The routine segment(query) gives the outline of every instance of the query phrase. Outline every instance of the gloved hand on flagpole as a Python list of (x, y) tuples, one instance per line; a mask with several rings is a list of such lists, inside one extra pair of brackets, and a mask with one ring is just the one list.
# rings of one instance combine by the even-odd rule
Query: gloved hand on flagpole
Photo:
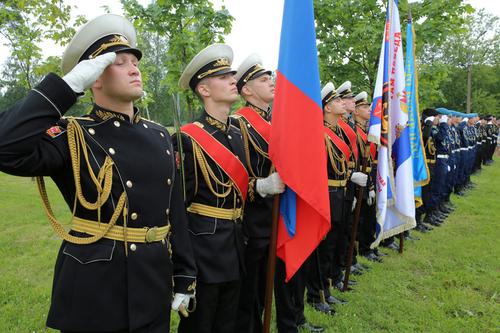
[(185, 317), (189, 316), (188, 315), (187, 308), (188, 310), (190, 299), (195, 297), (192, 295), (179, 293), (175, 293), (174, 298), (174, 299), (171, 306), (173, 311), (178, 311)]
[(361, 172), (354, 172), (351, 176), (351, 181), (360, 186), (365, 187), (367, 182), (368, 176), (365, 174)]
[(283, 193), (285, 189), (285, 185), (282, 181), (278, 173), (274, 172), (269, 176), (265, 178), (256, 180), (256, 189), (259, 194), (264, 198), (269, 195), (273, 195)]
[(376, 194), (374, 190), (370, 190), (368, 194), (367, 202), (368, 206), (372, 206), (374, 203), (375, 202)]

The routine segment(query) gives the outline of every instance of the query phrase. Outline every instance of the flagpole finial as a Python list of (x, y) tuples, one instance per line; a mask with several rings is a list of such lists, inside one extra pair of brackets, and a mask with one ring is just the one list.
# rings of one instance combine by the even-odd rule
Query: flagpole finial
[(408, 15), (407, 22), (410, 23), (412, 22), (411, 7), (409, 3), (408, 6)]

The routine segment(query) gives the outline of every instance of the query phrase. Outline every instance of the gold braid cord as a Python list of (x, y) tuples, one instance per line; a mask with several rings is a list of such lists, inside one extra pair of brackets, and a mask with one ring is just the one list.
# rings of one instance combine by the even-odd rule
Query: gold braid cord
[[(337, 175), (345, 175), (347, 174), (346, 169), (347, 171), (347, 163), (346, 159), (343, 155), (341, 156), (337, 153), (333, 146), (333, 144), (329, 138), (327, 136), (326, 140), (326, 144), (329, 157), (330, 163), (332, 166)], [(340, 166), (340, 170), (337, 166), (337, 161)]]
[[(192, 139), (193, 151), (205, 181), (209, 189), (216, 197), (220, 198), (224, 198), (228, 196), (231, 192), (233, 185), (231, 178), (225, 183), (218, 179), (211, 168), (208, 164), (204, 154), (200, 146)], [(213, 189), (211, 178), (215, 181), (215, 183), (227, 189), (223, 193), (219, 193)]]
[(428, 150), (430, 155), (434, 156), (436, 152), (436, 149), (433, 141), (431, 137), (429, 137), (425, 146)]
[[(110, 157), (106, 155), (106, 159), (97, 176), (94, 173), (90, 164), (83, 131), (78, 122), (74, 119), (69, 119), (67, 130), (68, 143), (72, 166), (75, 184), (75, 202), (73, 210), (73, 216), (75, 215), (77, 200), (85, 209), (98, 211), (98, 221), (100, 224), (101, 216), (101, 207), (108, 199), (111, 192), (113, 172), (113, 163)], [(125, 239), (126, 241), (126, 220), (127, 216), (126, 197), (125, 191), (120, 196), (113, 214), (107, 226), (100, 234), (89, 237), (77, 237), (70, 235), (58, 221), (55, 217), (49, 201), (43, 177), (37, 177), (37, 183), (39, 191), (45, 211), (54, 230), (59, 236), (70, 243), (81, 244), (91, 244), (103, 238), (106, 234), (115, 224), (121, 213), (123, 213), (124, 221)], [(92, 180), (96, 187), (97, 191), (97, 200), (93, 203), (87, 201), (82, 192), (80, 167), (81, 163), (81, 152), (83, 152), (83, 157)]]
[(251, 143), (256, 152), (265, 158), (269, 160), (269, 154), (260, 148), (256, 142), (252, 138), (249, 134), (246, 124), (242, 117), (238, 118), (243, 139), (244, 147), (247, 163), (247, 169), (249, 170), (250, 176), (256, 178), (261, 178), (256, 176), (252, 169), (250, 155), (249, 143)]

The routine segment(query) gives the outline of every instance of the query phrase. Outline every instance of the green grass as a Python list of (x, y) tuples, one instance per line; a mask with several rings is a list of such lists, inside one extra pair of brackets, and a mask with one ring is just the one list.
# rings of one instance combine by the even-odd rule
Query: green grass
[[(382, 264), (370, 264), (373, 270), (357, 279), (358, 283), (354, 292), (340, 295), (349, 300), (349, 304), (337, 307), (337, 315), (330, 317), (314, 312), (310, 307), (306, 306), (306, 317), (313, 323), (323, 325), (327, 332), (500, 332), (500, 227), (500, 164), (498, 160), (493, 166), (485, 167), (480, 175), (472, 177), (477, 186), (464, 197), (451, 198), (458, 208), (446, 221), (444, 225), (425, 235), (415, 232), (422, 240), (415, 242), (405, 242), (405, 253), (401, 255), (391, 252)], [(54, 261), (59, 247), (60, 241), (53, 232), (43, 212), (35, 183), (30, 179), (13, 177), (0, 173), (0, 332), (50, 332), (44, 326), (49, 305)], [(69, 216), (66, 206), (52, 184), (49, 183), (50, 196), (57, 215), (65, 222)], [(173, 314), (172, 332), (177, 324), (177, 315)]]

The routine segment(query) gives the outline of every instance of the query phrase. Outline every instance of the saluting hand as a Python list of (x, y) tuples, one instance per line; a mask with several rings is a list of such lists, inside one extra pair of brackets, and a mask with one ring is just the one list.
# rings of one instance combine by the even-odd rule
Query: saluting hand
[(80, 62), (68, 73), (62, 78), (71, 88), (76, 93), (82, 93), (91, 86), (96, 81), (106, 68), (114, 62), (116, 58), (116, 53), (111, 52), (99, 56), (93, 59), (84, 60)]

